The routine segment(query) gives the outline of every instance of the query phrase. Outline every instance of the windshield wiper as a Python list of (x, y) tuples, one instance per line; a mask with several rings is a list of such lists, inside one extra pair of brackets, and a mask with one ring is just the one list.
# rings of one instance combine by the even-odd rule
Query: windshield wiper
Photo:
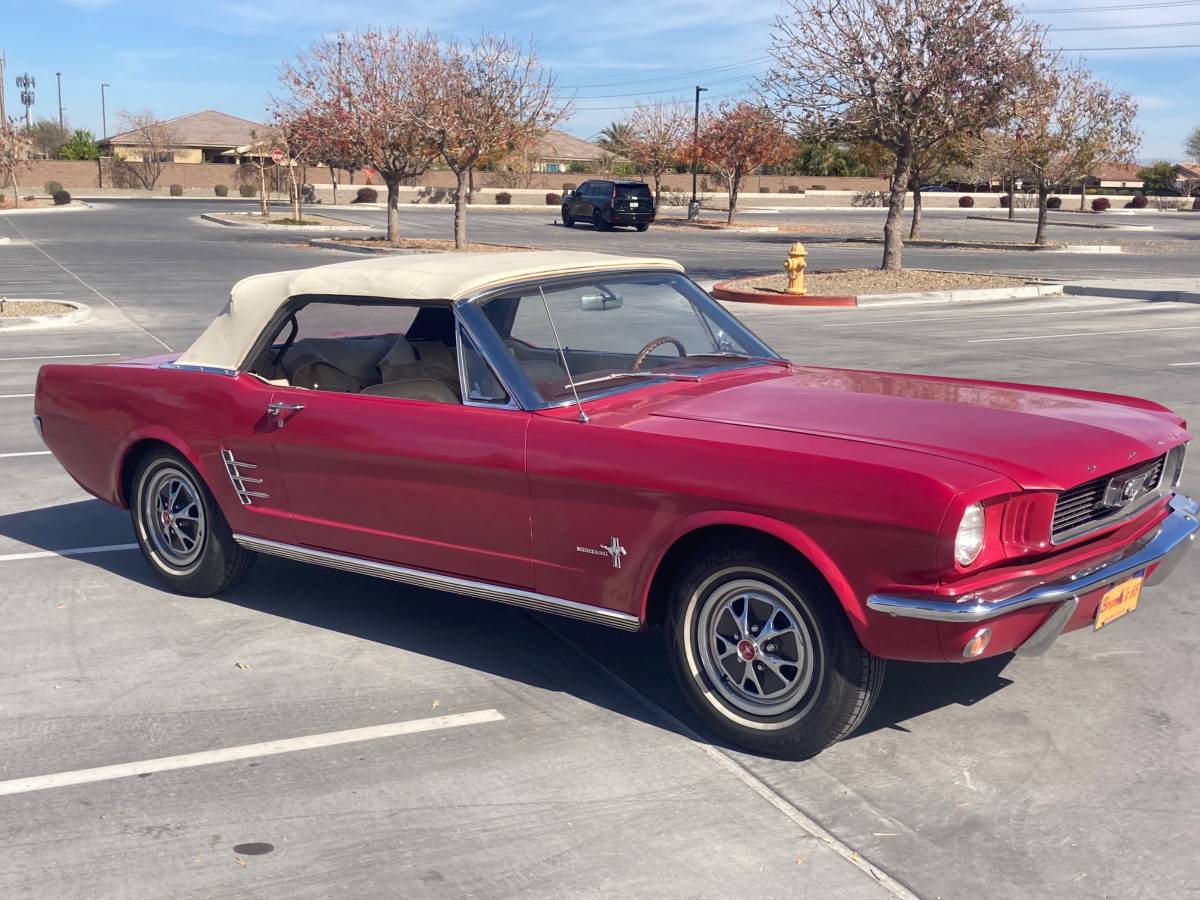
[(785, 367), (790, 365), (789, 361), (782, 358), (759, 356), (730, 351), (714, 351), (716, 352), (686, 354), (685, 359), (697, 358), (716, 357), (733, 358), (765, 363)]
[(678, 373), (658, 372), (653, 371), (633, 371), (615, 372), (602, 376), (570, 382), (562, 387), (566, 389), (576, 388), (623, 378), (651, 378), (692, 381), (699, 382), (703, 380), (703, 376), (690, 373)]

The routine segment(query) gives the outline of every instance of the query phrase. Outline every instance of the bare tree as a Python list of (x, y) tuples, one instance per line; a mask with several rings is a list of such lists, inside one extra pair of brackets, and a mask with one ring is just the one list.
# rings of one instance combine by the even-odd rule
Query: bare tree
[(648, 105), (639, 105), (632, 110), (626, 122), (628, 129), (624, 136), (624, 148), (621, 152), (653, 180), (656, 208), (661, 202), (661, 176), (689, 157), (691, 120), (684, 105), (678, 101), (659, 101)]
[(285, 163), (287, 167), (292, 218), (298, 223), (303, 221), (302, 193), (307, 177), (307, 166), (318, 164), (322, 153), (329, 143), (332, 129), (317, 110), (307, 110), (287, 117), (277, 115), (275, 126), (280, 138), (281, 147), (285, 152)]
[(29, 165), (29, 157), (34, 150), (25, 131), (17, 125), (16, 120), (0, 119), (0, 185), (12, 188), (15, 209), (20, 207), (20, 191), (17, 175), (19, 170)]
[(794, 148), (781, 123), (768, 109), (744, 101), (734, 105), (724, 102), (713, 112), (709, 112), (701, 123), (700, 140), (700, 156), (710, 169), (724, 181), (729, 197), (727, 223), (733, 225), (742, 179), (760, 166), (776, 165), (787, 159)]
[(455, 246), (460, 249), (466, 245), (466, 216), (470, 195), (469, 175), (482, 158), (522, 153), (567, 115), (569, 107), (556, 97), (554, 74), (543, 68), (532, 46), (522, 47), (508, 38), (485, 33), (468, 44), (427, 34), (416, 42), (424, 54), (422, 58), (434, 62), (414, 70), (418, 101), (409, 111), (408, 125), (432, 142), (442, 160), (456, 176), (454, 227)]
[(1037, 181), (1038, 211), (1035, 243), (1044, 245), (1049, 193), (1053, 184), (1079, 182), (1081, 186), (1081, 208), (1086, 192), (1082, 187), (1099, 162), (1131, 162), (1141, 142), (1135, 127), (1137, 104), (1131, 97), (1096, 79), (1086, 67), (1078, 65), (1047, 70), (1038, 79), (1037, 88), (1022, 113), (1016, 146), (1018, 155)]
[(424, 131), (413, 126), (418, 89), (434, 62), (428, 54), (430, 39), (394, 29), (370, 29), (352, 33), (340, 32), (336, 36), (318, 41), (293, 62), (283, 65), (280, 78), (289, 95), (276, 101), (276, 112), (285, 117), (311, 114), (323, 123), (322, 143), (343, 148), (349, 157), (377, 171), (387, 188), (387, 239), (394, 244), (399, 240), (398, 188), (426, 172), (438, 150)]
[(775, 62), (762, 83), (762, 90), (788, 120), (807, 133), (850, 142), (872, 142), (894, 154), (888, 211), (884, 231), (883, 269), (895, 270), (902, 267), (902, 243), (898, 225), (915, 160), (954, 136), (999, 124), (1010, 98), (1041, 62), (1043, 29), (1026, 21), (1004, 0), (785, 0), (784, 12), (774, 20), (771, 53)]
[(166, 166), (174, 161), (174, 154), (177, 148), (177, 137), (169, 124), (159, 120), (150, 109), (135, 114), (122, 110), (118, 116), (120, 126), (127, 135), (128, 141), (135, 147), (130, 156), (119, 156), (114, 152), (114, 174), (121, 180), (127, 183), (131, 181), (148, 190), (154, 189)]
[(252, 130), (250, 144), (241, 149), (241, 178), (248, 174), (255, 179), (259, 187), (260, 214), (265, 220), (269, 215), (270, 192), (268, 172), (273, 166), (272, 154), (275, 149), (282, 149), (282, 137), (275, 128), (269, 126)]

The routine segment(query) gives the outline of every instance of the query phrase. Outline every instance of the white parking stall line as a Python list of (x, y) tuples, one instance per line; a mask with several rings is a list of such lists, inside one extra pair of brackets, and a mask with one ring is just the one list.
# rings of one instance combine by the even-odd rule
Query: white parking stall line
[(70, 359), (97, 358), (103, 358), (118, 357), (122, 355), (118, 353), (98, 353), (94, 354), (47, 355), (39, 356), (11, 357), (0, 358), (0, 362)]
[(1073, 337), (1081, 337), (1171, 331), (1200, 329), (1200, 324), (1191, 326), (1177, 326), (1153, 328), (1060, 333), (1051, 334), (1016, 336), (993, 338), (970, 339), (966, 343), (982, 343), (1023, 341), (1057, 339)]
[(46, 450), (42, 451), (30, 451), (18, 452), (0, 453), (0, 459), (39, 456), (50, 455), (50, 451)]
[(0, 782), (0, 795), (10, 795), (215, 764), (421, 733), (437, 730), (503, 721), (505, 717), (496, 708), (477, 711), (290, 738), (185, 754), (148, 760), (43, 775)]
[(22, 393), (20, 394), (6, 394), (0, 395), (0, 399), (14, 399), (31, 398), (35, 396), (33, 393)]
[(0, 555), (0, 562), (7, 562), (58, 557), (73, 557), (94, 554), (133, 550), (138, 548), (137, 543), (125, 543), (127, 544), (106, 545), (56, 550), (33, 551)]
[(1168, 366), (1177, 367), (1183, 367), (1200, 366), (1200, 361), (1195, 362), (1190, 362), (1172, 363)]

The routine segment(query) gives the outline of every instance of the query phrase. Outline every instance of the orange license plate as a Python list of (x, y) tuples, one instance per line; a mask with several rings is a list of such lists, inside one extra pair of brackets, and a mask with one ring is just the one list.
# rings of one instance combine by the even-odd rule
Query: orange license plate
[(1133, 611), (1137, 605), (1144, 577), (1143, 573), (1138, 576), (1114, 586), (1103, 595), (1097, 610), (1095, 625), (1096, 630)]

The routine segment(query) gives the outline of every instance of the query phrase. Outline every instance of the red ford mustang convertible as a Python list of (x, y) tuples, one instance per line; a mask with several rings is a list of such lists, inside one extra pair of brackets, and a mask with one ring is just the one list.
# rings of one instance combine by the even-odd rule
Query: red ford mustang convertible
[(46, 365), (37, 380), (36, 422), (48, 447), (84, 489), (131, 512), (139, 544), (150, 566), (179, 593), (210, 596), (232, 587), (261, 552), (627, 629), (664, 625), (682, 690), (717, 735), (751, 750), (793, 756), (812, 754), (855, 729), (879, 693), (886, 660), (968, 661), (1011, 652), (1041, 652), (1064, 631), (1102, 627), (1136, 608), (1142, 587), (1162, 581), (1196, 534), (1197, 504), (1177, 493), (1188, 435), (1179, 415), (1146, 400), (1081, 391), (801, 366), (779, 357), (670, 262), (575, 252), (397, 256), (251, 277), (234, 286), (230, 304), (183, 355), (90, 366)]

